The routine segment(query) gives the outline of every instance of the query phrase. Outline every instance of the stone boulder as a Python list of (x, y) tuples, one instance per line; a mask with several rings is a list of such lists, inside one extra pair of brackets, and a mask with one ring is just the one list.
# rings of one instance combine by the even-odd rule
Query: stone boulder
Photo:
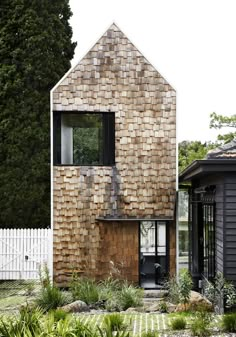
[(187, 305), (182, 304), (178, 304), (175, 311), (179, 311), (192, 310), (200, 310), (202, 309), (210, 311), (213, 310), (213, 306), (211, 302), (209, 300), (199, 293), (195, 291), (191, 291), (189, 303), (185, 304)]
[(80, 300), (76, 300), (78, 301), (75, 301), (60, 308), (63, 310), (67, 312), (74, 313), (82, 312), (86, 312), (90, 311), (90, 310), (87, 304), (84, 302)]
[(154, 303), (149, 304), (151, 305), (146, 305), (144, 309), (144, 312), (150, 313), (153, 312), (158, 312), (162, 313), (169, 312), (167, 313), (174, 312), (176, 308), (176, 305), (172, 304), (168, 302), (157, 301)]

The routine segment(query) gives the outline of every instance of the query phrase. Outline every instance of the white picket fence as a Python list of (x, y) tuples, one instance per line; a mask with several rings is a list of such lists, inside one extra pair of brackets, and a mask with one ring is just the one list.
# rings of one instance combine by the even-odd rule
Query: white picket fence
[(39, 279), (39, 268), (46, 263), (51, 273), (52, 271), (52, 233), (50, 229), (0, 229), (0, 280), (20, 280)]

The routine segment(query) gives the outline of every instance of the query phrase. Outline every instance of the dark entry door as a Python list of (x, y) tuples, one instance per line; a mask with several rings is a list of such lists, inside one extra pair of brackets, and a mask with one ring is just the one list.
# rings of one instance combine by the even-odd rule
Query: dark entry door
[(167, 239), (167, 230), (165, 221), (141, 221), (140, 224), (140, 283), (142, 287), (147, 288), (157, 288), (161, 286), (167, 273), (167, 249), (166, 245)]

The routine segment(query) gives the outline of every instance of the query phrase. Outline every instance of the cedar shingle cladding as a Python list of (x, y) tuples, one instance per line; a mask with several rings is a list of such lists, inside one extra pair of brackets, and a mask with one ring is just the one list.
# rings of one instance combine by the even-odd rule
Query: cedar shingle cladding
[[(116, 26), (114, 23), (81, 61), (53, 91), (53, 111), (60, 111), (103, 112), (110, 111), (115, 113), (115, 167), (54, 167), (54, 259), (55, 275), (59, 278), (60, 271), (71, 266), (86, 268), (88, 274), (98, 275), (108, 271), (110, 259), (115, 259), (122, 245), (113, 242), (113, 252), (101, 262), (104, 242), (102, 233), (106, 232), (107, 241), (110, 235), (104, 227), (109, 225), (95, 222), (96, 217), (113, 216), (151, 218), (166, 216), (174, 217), (176, 166), (176, 110), (175, 91)], [(133, 241), (130, 234), (130, 250), (127, 254), (123, 251), (124, 257), (128, 254), (138, 255), (137, 227), (133, 226)], [(131, 279), (137, 281), (138, 273), (138, 269), (131, 271)]]

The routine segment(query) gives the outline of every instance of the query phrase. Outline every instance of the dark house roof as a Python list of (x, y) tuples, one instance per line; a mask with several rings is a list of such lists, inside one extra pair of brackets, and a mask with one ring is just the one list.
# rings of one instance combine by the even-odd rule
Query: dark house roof
[(196, 160), (191, 163), (179, 176), (179, 182), (186, 182), (204, 175), (213, 173), (226, 172), (236, 172), (236, 138), (234, 140), (227, 144), (221, 146), (215, 149), (208, 152), (206, 159), (202, 160)]
[(205, 157), (208, 159), (213, 159), (220, 158), (218, 159), (224, 158), (222, 159), (231, 158), (235, 158), (236, 160), (236, 139), (235, 139), (231, 141), (231, 142), (221, 146), (208, 152), (207, 156)]

